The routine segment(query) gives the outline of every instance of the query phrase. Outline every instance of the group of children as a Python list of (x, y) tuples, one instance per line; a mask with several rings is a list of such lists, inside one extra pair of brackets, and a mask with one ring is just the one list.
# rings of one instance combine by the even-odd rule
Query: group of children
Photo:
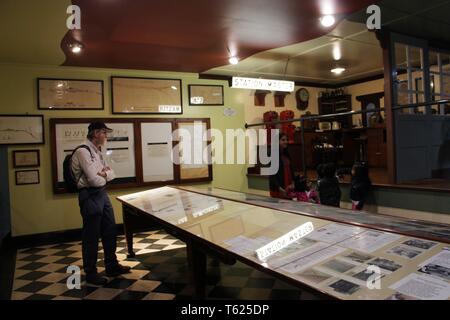
[(341, 191), (339, 185), (339, 178), (346, 174), (351, 174), (350, 195), (353, 210), (362, 210), (371, 187), (371, 181), (368, 175), (368, 170), (366, 166), (362, 164), (356, 164), (350, 169), (339, 169), (338, 171), (333, 163), (320, 164), (317, 169), (318, 174), (317, 187), (317, 191), (313, 188), (307, 177), (297, 172), (294, 176), (294, 188), (287, 192), (288, 197), (299, 201), (317, 203), (330, 206), (340, 207)]

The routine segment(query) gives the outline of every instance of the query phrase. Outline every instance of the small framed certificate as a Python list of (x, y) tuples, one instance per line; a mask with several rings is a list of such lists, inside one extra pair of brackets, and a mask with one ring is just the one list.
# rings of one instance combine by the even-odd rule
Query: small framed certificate
[(194, 106), (198, 105), (199, 106), (224, 106), (224, 94), (222, 85), (188, 85), (189, 99), (189, 105)]
[(36, 167), (40, 166), (40, 155), (39, 150), (35, 149), (37, 150), (21, 150), (13, 151), (13, 167), (15, 168), (32, 167)]
[(17, 171), (15, 172), (16, 178), (16, 185), (23, 185), (38, 184), (40, 183), (39, 170), (23, 170), (21, 171)]

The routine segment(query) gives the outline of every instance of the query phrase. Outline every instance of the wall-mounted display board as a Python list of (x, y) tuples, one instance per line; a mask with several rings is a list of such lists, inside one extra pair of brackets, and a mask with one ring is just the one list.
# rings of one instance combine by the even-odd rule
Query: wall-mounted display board
[[(204, 131), (209, 129), (209, 119), (173, 119), (169, 118), (159, 119), (101, 118), (97, 119), (87, 118), (66, 118), (62, 119), (50, 119), (50, 126), (52, 161), (53, 187), (55, 193), (67, 193), (63, 177), (63, 162), (66, 156), (72, 153), (75, 147), (85, 143), (89, 124), (93, 121), (102, 121), (114, 131), (108, 134), (106, 148), (103, 153), (108, 163), (115, 172), (116, 178), (110, 184), (110, 188), (119, 188), (173, 184), (185, 182), (212, 181), (212, 166), (205, 164), (197, 164), (192, 167), (177, 164), (172, 161), (174, 147), (179, 143), (173, 139), (173, 133), (179, 123), (188, 130), (196, 122), (200, 131), (195, 133), (202, 136)], [(203, 152), (203, 149), (197, 148), (196, 152)]]
[(141, 78), (111, 77), (112, 99), (112, 105), (113, 113), (130, 114), (182, 114), (182, 95), (181, 80), (177, 79), (163, 79)]
[(11, 145), (34, 144), (45, 144), (44, 135), (44, 121), (42, 115), (0, 115), (0, 145)]

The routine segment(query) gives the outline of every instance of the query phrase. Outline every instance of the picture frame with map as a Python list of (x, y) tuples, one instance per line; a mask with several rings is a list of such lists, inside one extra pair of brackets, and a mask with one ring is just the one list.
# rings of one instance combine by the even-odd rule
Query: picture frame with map
[(43, 144), (45, 143), (44, 132), (44, 119), (42, 115), (0, 115), (0, 145), (20, 145)]
[(182, 84), (180, 79), (143, 78), (120, 77), (115, 76), (111, 77), (112, 99), (112, 114), (183, 114), (182, 99)]
[(37, 78), (38, 109), (43, 110), (104, 110), (104, 84), (102, 80), (63, 79), (45, 78)]

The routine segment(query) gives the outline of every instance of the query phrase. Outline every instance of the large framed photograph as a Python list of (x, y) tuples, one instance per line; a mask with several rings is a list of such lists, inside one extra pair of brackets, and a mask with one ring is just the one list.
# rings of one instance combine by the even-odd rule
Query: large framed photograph
[(102, 80), (88, 80), (66, 79), (39, 78), (37, 79), (38, 87), (38, 109), (45, 110), (104, 110), (104, 85)]
[(182, 84), (180, 79), (163, 79), (143, 78), (111, 77), (112, 99), (112, 110), (114, 114), (182, 114)]
[(0, 115), (0, 145), (10, 145), (33, 144), (45, 144), (44, 135), (44, 121), (42, 115)]
[(80, 145), (85, 144), (90, 122), (95, 121), (104, 121), (109, 128), (113, 129), (113, 133), (108, 133), (107, 140), (106, 149), (102, 151), (104, 157), (110, 167), (114, 170), (116, 178), (110, 183), (114, 185), (127, 186), (135, 186), (137, 181), (136, 174), (136, 154), (134, 128), (134, 121), (126, 119), (50, 119), (52, 142), (52, 160), (54, 191), (56, 193), (62, 193), (66, 192), (63, 173), (63, 163), (66, 156), (72, 153), (75, 148)]
[(194, 106), (224, 106), (224, 91), (222, 85), (188, 85), (189, 101), (189, 105)]
[(35, 149), (37, 150), (19, 150), (13, 151), (13, 167), (15, 168), (30, 167), (36, 167), (40, 166), (40, 155), (39, 150)]
[(38, 184), (40, 183), (39, 170), (23, 170), (19, 171), (16, 171), (15, 173), (16, 185), (23, 185)]

